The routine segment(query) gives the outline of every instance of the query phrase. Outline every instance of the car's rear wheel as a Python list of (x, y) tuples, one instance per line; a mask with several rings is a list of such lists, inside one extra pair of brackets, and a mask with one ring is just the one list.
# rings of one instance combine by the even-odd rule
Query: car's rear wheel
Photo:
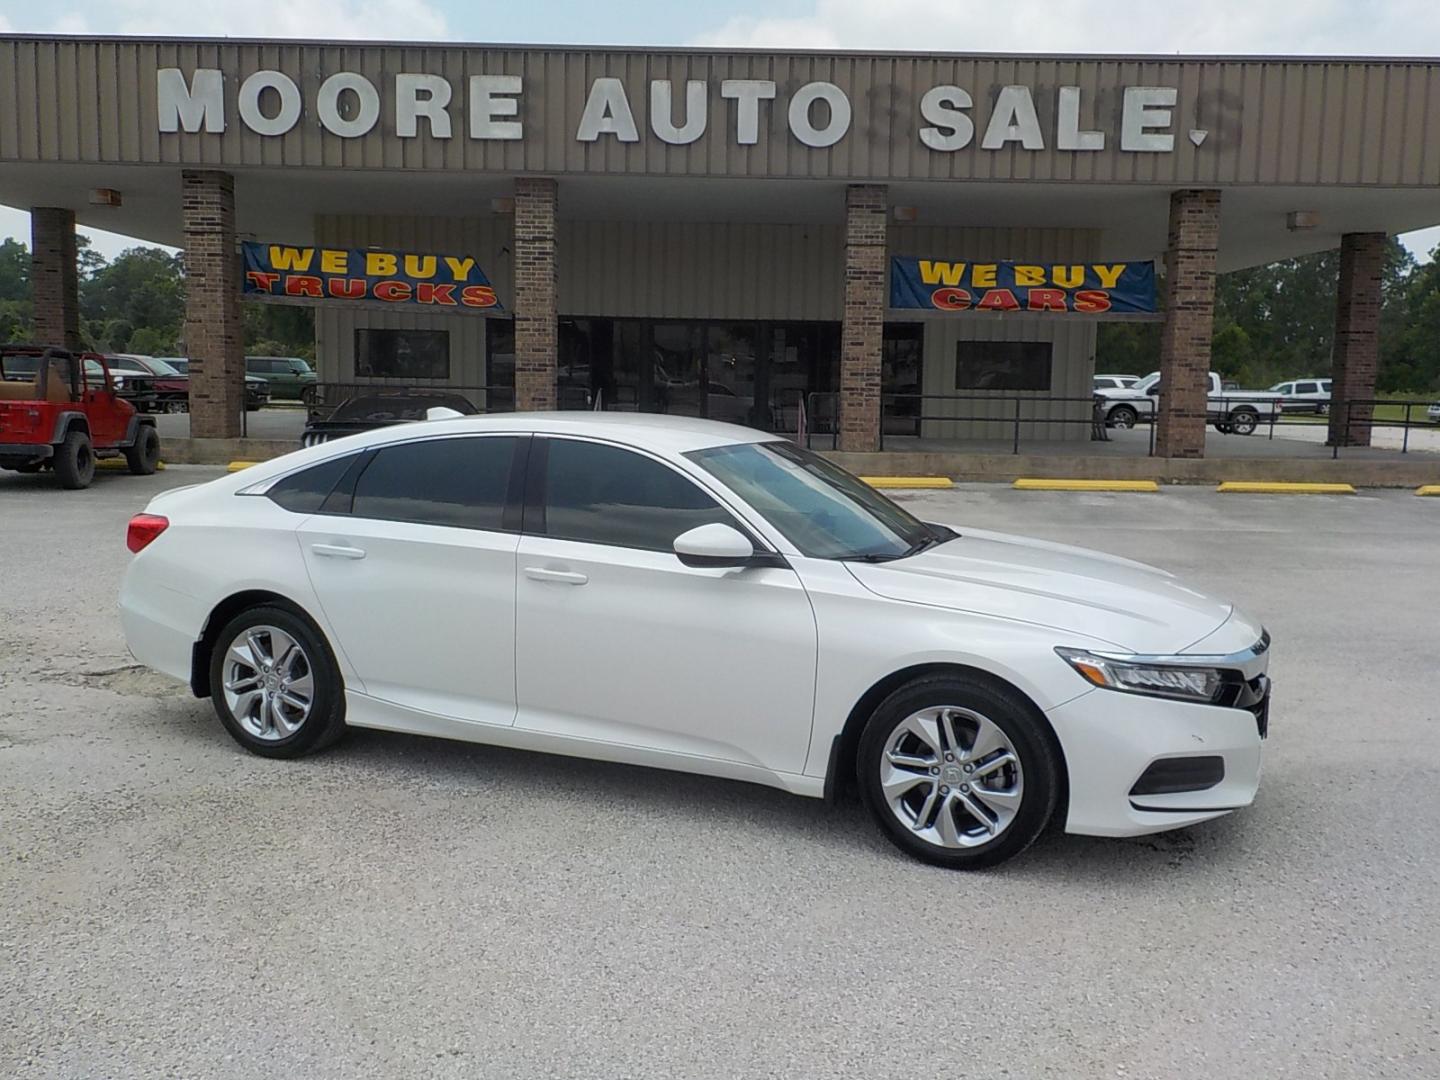
[(1239, 408), (1230, 413), (1228, 425), (1229, 430), (1236, 434), (1248, 436), (1252, 434), (1258, 426), (1259, 420), (1258, 413), (1251, 409), (1245, 408)]
[(74, 490), (88, 487), (93, 480), (95, 471), (95, 459), (89, 434), (83, 431), (73, 429), (67, 433), (57, 450), (53, 459), (53, 467), (60, 485), (66, 489)]
[(309, 406), (315, 405), (318, 395), (317, 387), (311, 386), (303, 389), (301, 395), (301, 400), (304, 405)]
[(130, 472), (135, 475), (151, 475), (157, 471), (160, 455), (160, 439), (154, 427), (146, 424), (138, 430), (134, 444), (123, 451)]
[(953, 869), (979, 869), (995, 865), (1020, 853), (1041, 834), (1054, 812), (1060, 787), (1058, 757), (1033, 706), (1015, 691), (984, 679), (956, 674), (920, 679), (893, 692), (876, 710), (862, 734), (857, 755), (857, 773), (863, 798), (883, 832), (901, 849), (926, 862)]
[(252, 608), (231, 619), (217, 636), (210, 660), (210, 683), (214, 707), (223, 725), (236, 741), (256, 755), (280, 758), (296, 758), (330, 745), (344, 733), (344, 685), (332, 652), (320, 633), (305, 619), (282, 607), (265, 605)]
[(1108, 426), (1121, 429), (1131, 429), (1136, 426), (1138, 419), (1138, 412), (1131, 407), (1122, 405), (1112, 408), (1107, 415), (1106, 422)]

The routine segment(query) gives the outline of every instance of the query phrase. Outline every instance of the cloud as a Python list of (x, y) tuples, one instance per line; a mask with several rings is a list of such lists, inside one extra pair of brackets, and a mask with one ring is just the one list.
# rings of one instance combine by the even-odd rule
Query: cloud
[(959, 0), (941, 6), (927, 0), (815, 0), (812, 14), (801, 17), (736, 16), (694, 37), (692, 44), (707, 47), (1026, 52), (1322, 54), (1433, 55), (1440, 52), (1440, 4), (1433, 0), (1314, 0), (1303, 3), (1281, 3), (1264, 0), (1215, 0), (1203, 5), (1161, 4), (1130, 5), (1120, 14), (1103, 16), (1091, 0), (1018, 0), (1005, 5)]
[(450, 36), (447, 20), (428, 0), (317, 0), (269, 5), (252, 5), (226, 0), (109, 0), (105, 3), (84, 0), (70, 3), (65, 10), (38, 9), (23, 24), (0, 16), (0, 30), (51, 33), (133, 34), (336, 39), (444, 40)]

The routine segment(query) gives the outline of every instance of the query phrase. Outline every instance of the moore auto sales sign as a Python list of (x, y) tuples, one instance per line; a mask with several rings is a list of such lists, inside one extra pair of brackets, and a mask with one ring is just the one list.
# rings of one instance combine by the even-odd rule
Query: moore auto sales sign
[[(156, 120), (160, 133), (221, 134), (236, 123), (261, 136), (280, 137), (309, 122), (336, 139), (359, 139), (379, 129), (398, 138), (516, 142), (527, 138), (526, 79), (518, 73), (470, 74), (458, 83), (433, 72), (399, 72), (379, 80), (355, 71), (336, 71), (315, 82), (277, 69), (253, 70), (236, 80), (219, 69), (162, 67), (156, 70)], [(834, 81), (816, 80), (781, 87), (771, 78), (649, 79), (640, 86), (604, 74), (589, 80), (566, 110), (566, 138), (582, 144), (656, 142), (683, 147), (709, 135), (742, 147), (756, 144), (775, 118), (797, 144), (816, 149), (840, 145), (862, 119), (856, 111), (865, 107)], [(977, 147), (984, 151), (1065, 151), (1084, 154), (1113, 149), (1136, 154), (1166, 154), (1176, 149), (1178, 88), (1170, 85), (1126, 85), (1110, 96), (1112, 107), (1102, 109), (1078, 86), (1000, 85), (983, 94), (963, 86), (944, 83), (917, 88), (911, 116), (889, 126), (941, 154)], [(1179, 136), (1199, 148), (1210, 130), (1190, 127)]]

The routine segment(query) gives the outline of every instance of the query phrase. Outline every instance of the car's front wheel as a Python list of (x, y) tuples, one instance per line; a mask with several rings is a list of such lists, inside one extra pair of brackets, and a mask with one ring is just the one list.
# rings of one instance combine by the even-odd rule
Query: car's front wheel
[(1106, 420), (1108, 426), (1120, 429), (1133, 429), (1138, 421), (1138, 412), (1129, 406), (1120, 405), (1111, 409), (1107, 415)]
[(1054, 812), (1060, 787), (1059, 759), (1033, 706), (1015, 691), (985, 679), (957, 674), (919, 679), (895, 691), (876, 709), (863, 733), (857, 755), (857, 774), (863, 798), (881, 829), (899, 848), (926, 862), (953, 869), (978, 869), (996, 865), (1022, 852), (1041, 834)]
[(329, 745), (344, 733), (344, 684), (329, 645), (309, 621), (282, 607), (265, 605), (252, 608), (231, 619), (217, 635), (210, 663), (210, 687), (215, 710), (226, 730), (246, 749), (263, 757), (296, 758)]

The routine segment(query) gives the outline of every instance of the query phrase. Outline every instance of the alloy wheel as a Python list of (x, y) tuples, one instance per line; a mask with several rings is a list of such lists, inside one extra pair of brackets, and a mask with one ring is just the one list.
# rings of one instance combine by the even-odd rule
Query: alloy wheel
[(1021, 806), (1024, 793), (1023, 772), (1017, 750), (999, 726), (978, 712), (957, 706), (937, 706), (917, 711), (897, 725), (887, 740), (880, 766), (880, 783), (886, 805), (897, 820), (919, 839), (943, 848), (968, 848), (991, 842), (1009, 827)]
[(310, 661), (301, 644), (285, 631), (270, 625), (256, 625), (243, 630), (228, 646), (222, 667), (224, 700), (232, 716), (251, 735), (264, 741), (277, 741), (288, 738), (301, 728), (310, 715), (315, 695), (314, 677)]

